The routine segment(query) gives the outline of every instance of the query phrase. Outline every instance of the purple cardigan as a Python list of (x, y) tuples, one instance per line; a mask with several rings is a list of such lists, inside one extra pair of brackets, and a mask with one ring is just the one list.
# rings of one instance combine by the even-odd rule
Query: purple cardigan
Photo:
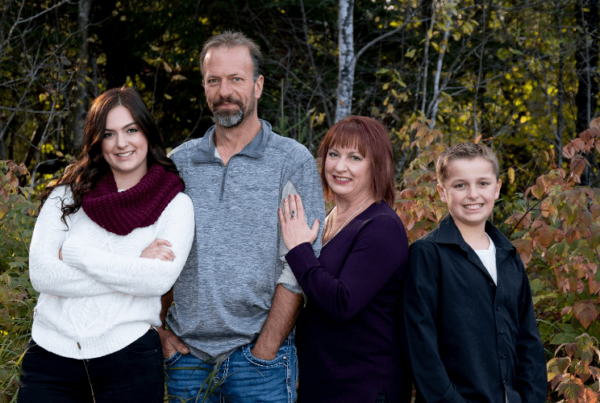
[(299, 361), (299, 402), (357, 402), (373, 403), (379, 391), (384, 390), (390, 402), (411, 402), (411, 375), (407, 357), (401, 345), (400, 336), (404, 329), (400, 307), (403, 291), (404, 275), (407, 267), (408, 245), (405, 229), (397, 214), (384, 201), (372, 205), (356, 217), (326, 245), (317, 259), (309, 243), (304, 243), (294, 248), (285, 256), (309, 301), (298, 318), (296, 339)]

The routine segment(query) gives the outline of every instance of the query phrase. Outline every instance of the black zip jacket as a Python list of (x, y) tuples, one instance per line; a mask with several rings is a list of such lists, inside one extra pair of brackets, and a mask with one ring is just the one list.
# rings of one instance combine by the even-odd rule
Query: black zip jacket
[(534, 403), (545, 403), (547, 387), (546, 365), (543, 348), (534, 313), (530, 286), (524, 267), (515, 247), (497, 228), (487, 221), (485, 230), (495, 244), (498, 281), (496, 285), (476, 253), (464, 240), (451, 216), (447, 214), (438, 228), (412, 244), (409, 250), (409, 269), (406, 280), (404, 306), (408, 349), (418, 393), (416, 402), (468, 402), (505, 403), (505, 396), (509, 403), (529, 402)]

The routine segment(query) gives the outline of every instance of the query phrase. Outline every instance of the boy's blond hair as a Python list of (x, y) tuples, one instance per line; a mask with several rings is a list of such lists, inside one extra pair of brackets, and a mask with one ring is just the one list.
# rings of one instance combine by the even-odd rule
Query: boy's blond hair
[(497, 158), (494, 153), (489, 147), (469, 142), (465, 142), (452, 146), (444, 151), (438, 159), (436, 165), (436, 172), (438, 184), (442, 186), (447, 177), (447, 172), (450, 162), (459, 159), (467, 159), (471, 160), (476, 158), (481, 157), (489, 161), (492, 165), (496, 178), (499, 179), (499, 163)]

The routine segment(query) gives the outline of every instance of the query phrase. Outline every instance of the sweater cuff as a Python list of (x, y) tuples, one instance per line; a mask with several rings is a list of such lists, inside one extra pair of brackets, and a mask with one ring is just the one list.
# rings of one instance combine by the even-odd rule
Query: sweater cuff
[(76, 245), (74, 241), (68, 242), (68, 238), (67, 240), (63, 245), (61, 250), (63, 262), (71, 267), (82, 268), (81, 258), (84, 254), (81, 246)]
[(311, 244), (307, 242), (298, 245), (288, 252), (285, 258), (293, 272), (301, 287), (302, 287), (302, 283), (301, 279), (306, 272), (312, 267), (320, 265)]

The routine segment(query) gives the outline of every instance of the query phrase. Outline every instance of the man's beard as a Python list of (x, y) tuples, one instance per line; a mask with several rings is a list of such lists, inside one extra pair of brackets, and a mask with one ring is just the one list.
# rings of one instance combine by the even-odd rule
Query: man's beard
[[(212, 108), (213, 113), (216, 123), (225, 128), (231, 128), (239, 125), (247, 115), (251, 114), (254, 110), (255, 106), (254, 98), (251, 96), (251, 104), (247, 112), (244, 111), (244, 106), (241, 101), (228, 96), (227, 98), (219, 98), (213, 103)], [(217, 107), (225, 103), (234, 104), (238, 106), (238, 110), (234, 112), (222, 111), (217, 111)]]

